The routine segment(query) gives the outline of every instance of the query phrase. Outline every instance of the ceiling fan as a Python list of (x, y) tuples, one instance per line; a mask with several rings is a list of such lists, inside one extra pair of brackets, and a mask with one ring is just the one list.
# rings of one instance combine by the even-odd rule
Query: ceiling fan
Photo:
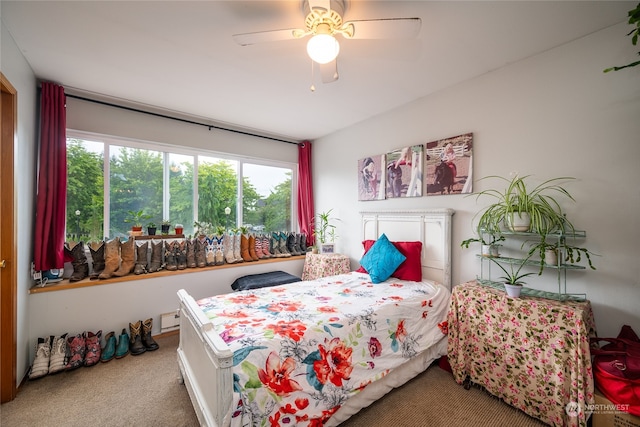
[(323, 83), (330, 83), (338, 80), (337, 61), (340, 45), (335, 36), (339, 35), (345, 39), (409, 39), (414, 38), (418, 35), (421, 25), (421, 19), (417, 17), (413, 18), (385, 18), (379, 19), (343, 21), (343, 16), (346, 6), (346, 0), (302, 0), (302, 9), (305, 16), (304, 28), (285, 29), (236, 34), (232, 36), (235, 42), (243, 46), (251, 45), (260, 43), (304, 38), (311, 35), (307, 45), (307, 52), (313, 61), (319, 64)]

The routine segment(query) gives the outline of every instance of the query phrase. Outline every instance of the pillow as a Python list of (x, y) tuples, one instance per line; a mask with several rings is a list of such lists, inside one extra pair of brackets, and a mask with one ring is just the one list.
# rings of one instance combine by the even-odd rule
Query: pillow
[(274, 271), (270, 272), (243, 276), (234, 281), (231, 286), (234, 291), (249, 290), (275, 286), (285, 284), (301, 281), (301, 279), (283, 271)]
[[(418, 241), (414, 241), (410, 242), (391, 242), (407, 259), (390, 275), (402, 280), (415, 281), (422, 281), (422, 269), (421, 260), (422, 242)], [(374, 240), (366, 240), (362, 242), (364, 248), (365, 254), (368, 252), (375, 242)], [(366, 269), (361, 266), (356, 272), (367, 273)]]
[(383, 233), (378, 240), (373, 244), (371, 248), (361, 259), (360, 263), (366, 270), (370, 276), (373, 283), (379, 283), (385, 281), (397, 268), (406, 258), (388, 239)]

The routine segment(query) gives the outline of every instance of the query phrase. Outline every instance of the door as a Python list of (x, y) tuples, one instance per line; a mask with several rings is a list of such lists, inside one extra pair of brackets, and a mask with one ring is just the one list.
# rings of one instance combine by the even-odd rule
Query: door
[(16, 381), (16, 352), (17, 334), (16, 321), (17, 299), (15, 214), (14, 167), (14, 155), (17, 127), (17, 92), (1, 72), (0, 75), (1, 96), (0, 109), (0, 126), (1, 130), (0, 139), (0, 403), (8, 402), (15, 398), (17, 388)]

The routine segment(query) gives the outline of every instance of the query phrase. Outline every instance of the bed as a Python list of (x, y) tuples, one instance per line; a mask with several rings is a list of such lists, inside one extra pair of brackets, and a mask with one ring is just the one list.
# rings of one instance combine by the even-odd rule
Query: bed
[(230, 293), (196, 300), (183, 289), (178, 292), (181, 312), (180, 343), (177, 351), (181, 377), (187, 389), (201, 425), (214, 427), (254, 425), (337, 425), (395, 388), (422, 372), (435, 360), (447, 352), (447, 328), (446, 321), (451, 289), (451, 209), (433, 209), (419, 211), (361, 212), (363, 241), (378, 241), (383, 234), (392, 242), (420, 242), (422, 247), (419, 259), (422, 281), (410, 281), (393, 277), (373, 284), (373, 273), (354, 272), (320, 279)]

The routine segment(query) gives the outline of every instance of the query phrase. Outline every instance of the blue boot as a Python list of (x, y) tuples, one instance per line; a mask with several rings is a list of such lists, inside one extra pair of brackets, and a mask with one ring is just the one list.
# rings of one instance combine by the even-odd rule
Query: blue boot
[(117, 359), (122, 358), (129, 354), (129, 337), (125, 329), (123, 329), (117, 344), (117, 348), (115, 352), (115, 356)]
[(115, 357), (116, 345), (116, 339), (113, 331), (108, 333), (105, 337), (105, 346), (102, 350), (100, 360), (102, 362), (107, 362), (111, 360)]

